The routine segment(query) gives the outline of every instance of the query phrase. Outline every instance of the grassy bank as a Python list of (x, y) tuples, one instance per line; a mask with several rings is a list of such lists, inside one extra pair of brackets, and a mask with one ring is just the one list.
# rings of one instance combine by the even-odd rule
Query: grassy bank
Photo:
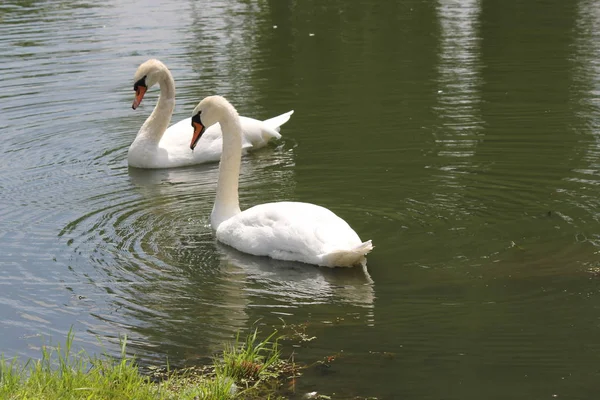
[(153, 374), (142, 374), (135, 360), (126, 355), (126, 339), (121, 340), (121, 355), (119, 359), (108, 356), (91, 356), (83, 352), (73, 353), (73, 334), (69, 332), (65, 344), (54, 348), (44, 347), (40, 359), (21, 363), (17, 359), (9, 360), (0, 357), (0, 399), (68, 400), (73, 399), (134, 399), (138, 400), (153, 399), (211, 400), (244, 399), (279, 399), (277, 393), (281, 382), (295, 376), (297, 367), (291, 362), (281, 359), (279, 341), (281, 337), (275, 332), (263, 340), (259, 340), (256, 329), (243, 339), (238, 336), (236, 341), (225, 346), (223, 353), (215, 358), (214, 365), (173, 371), (155, 369)]

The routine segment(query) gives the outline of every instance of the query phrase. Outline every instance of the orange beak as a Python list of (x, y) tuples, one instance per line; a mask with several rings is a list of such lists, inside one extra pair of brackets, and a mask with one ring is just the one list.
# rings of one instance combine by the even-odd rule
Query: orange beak
[(192, 140), (190, 145), (191, 151), (192, 149), (193, 151), (196, 146), (202, 135), (206, 129), (206, 128), (201, 122), (193, 121), (192, 120), (192, 125), (194, 129)]
[(136, 109), (140, 104), (141, 103), (148, 87), (140, 85), (136, 87), (136, 94), (132, 105), (132, 109)]

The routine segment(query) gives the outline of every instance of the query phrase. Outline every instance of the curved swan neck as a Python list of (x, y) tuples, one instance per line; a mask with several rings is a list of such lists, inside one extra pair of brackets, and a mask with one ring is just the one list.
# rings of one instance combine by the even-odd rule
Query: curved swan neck
[(242, 143), (241, 126), (239, 116), (236, 110), (229, 104), (225, 111), (225, 115), (219, 121), (222, 130), (223, 138), (223, 148), (219, 168), (219, 172), (216, 197), (213, 209), (211, 215), (211, 224), (214, 230), (224, 221), (241, 212), (239, 205), (238, 189), (242, 150)]
[(168, 69), (165, 67), (159, 70), (159, 77), (158, 82), (160, 89), (160, 94), (156, 105), (152, 113), (146, 120), (138, 132), (138, 136), (143, 136), (147, 139), (152, 141), (158, 143), (169, 125), (175, 105), (175, 85), (173, 77)]

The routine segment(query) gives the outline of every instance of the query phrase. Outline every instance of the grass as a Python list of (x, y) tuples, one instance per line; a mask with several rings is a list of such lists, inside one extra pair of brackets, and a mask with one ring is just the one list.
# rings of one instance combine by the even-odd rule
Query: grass
[(266, 398), (276, 399), (280, 397), (269, 388), (265, 394), (267, 383), (280, 378), (290, 371), (295, 371), (295, 367), (280, 359), (279, 338), (276, 331), (263, 340), (259, 340), (256, 329), (242, 341), (238, 335), (234, 344), (227, 344), (222, 355), (214, 359), (214, 366), (191, 368), (174, 371), (167, 370), (152, 377), (141, 373), (134, 358), (126, 356), (126, 338), (121, 339), (121, 355), (118, 359), (105, 355), (100, 357), (90, 356), (82, 351), (73, 354), (73, 332), (69, 332), (64, 346), (59, 345), (55, 348), (43, 347), (41, 360), (28, 360), (24, 365), (16, 359), (8, 360), (0, 356), (0, 399), (21, 400), (31, 399), (42, 400), (86, 400), (105, 399), (168, 400), (172, 399), (191, 400), (216, 400)]
[(273, 340), (277, 332), (275, 331), (263, 341), (259, 341), (257, 337), (259, 331), (255, 329), (253, 333), (249, 334), (242, 343), (238, 332), (235, 343), (226, 345), (222, 359), (215, 359), (216, 371), (217, 375), (233, 377), (236, 381), (246, 383), (246, 386), (254, 384), (262, 379), (276, 377), (274, 368), (279, 362), (281, 353), (279, 349), (278, 340)]

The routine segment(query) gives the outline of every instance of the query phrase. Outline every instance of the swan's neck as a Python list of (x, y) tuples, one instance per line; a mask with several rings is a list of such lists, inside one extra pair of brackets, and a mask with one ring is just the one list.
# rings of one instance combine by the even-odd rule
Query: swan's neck
[(223, 148), (219, 168), (219, 172), (216, 197), (211, 216), (211, 226), (216, 230), (221, 223), (226, 220), (241, 212), (239, 207), (238, 188), (242, 151), (241, 125), (237, 112), (232, 106), (227, 117), (220, 121), (223, 137)]
[(175, 104), (175, 87), (173, 78), (170, 72), (166, 69), (162, 71), (162, 75), (158, 82), (160, 87), (160, 94), (156, 105), (151, 115), (146, 120), (139, 131), (137, 137), (142, 138), (147, 141), (158, 143), (169, 125)]

